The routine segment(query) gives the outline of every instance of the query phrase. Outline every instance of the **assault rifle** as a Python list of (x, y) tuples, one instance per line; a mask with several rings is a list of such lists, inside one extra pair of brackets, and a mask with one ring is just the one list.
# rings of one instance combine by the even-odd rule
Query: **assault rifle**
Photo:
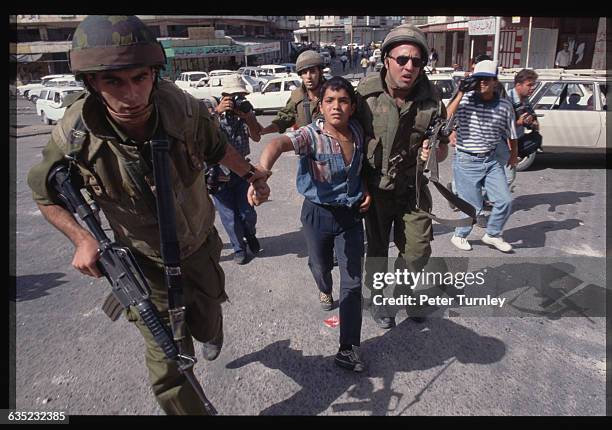
[(184, 375), (196, 392), (209, 415), (217, 415), (217, 411), (207, 398), (193, 372), (193, 367), (196, 361), (195, 357), (180, 354), (169, 329), (160, 317), (154, 305), (149, 298), (150, 288), (131, 251), (126, 247), (121, 247), (111, 241), (102, 228), (91, 207), (85, 200), (79, 189), (72, 184), (70, 176), (70, 169), (65, 165), (61, 164), (53, 169), (48, 177), (48, 183), (56, 190), (61, 201), (69, 212), (75, 213), (81, 218), (100, 245), (99, 251), (100, 257), (97, 263), (100, 270), (112, 286), (112, 294), (116, 300), (107, 300), (104, 306), (106, 314), (115, 321), (120, 313), (115, 309), (110, 311), (109, 306), (118, 301), (123, 308), (135, 307), (145, 324), (152, 334), (168, 360), (175, 361), (180, 372)]

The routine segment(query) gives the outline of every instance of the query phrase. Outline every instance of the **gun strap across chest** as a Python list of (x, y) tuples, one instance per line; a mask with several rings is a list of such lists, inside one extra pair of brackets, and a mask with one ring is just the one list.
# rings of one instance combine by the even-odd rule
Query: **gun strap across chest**
[(312, 117), (310, 105), (311, 105), (307, 92), (306, 92), (303, 99), (303, 105), (304, 113), (306, 121), (306, 125), (312, 123)]

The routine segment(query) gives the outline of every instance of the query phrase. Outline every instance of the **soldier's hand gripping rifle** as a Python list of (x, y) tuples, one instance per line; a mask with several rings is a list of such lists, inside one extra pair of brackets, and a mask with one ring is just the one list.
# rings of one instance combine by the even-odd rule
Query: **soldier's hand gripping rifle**
[[(429, 173), (429, 179), (443, 196), (446, 199), (451, 202), (470, 218), (456, 219), (445, 219), (439, 218), (433, 214), (427, 214), (428, 217), (440, 223), (453, 227), (458, 227), (472, 225), (476, 223), (476, 212), (473, 206), (456, 195), (439, 182), (439, 173), (437, 155), (437, 151), (439, 147), (440, 137), (447, 138), (453, 132), (454, 126), (454, 114), (448, 120), (439, 115), (435, 115), (432, 119), (430, 124), (424, 135), (424, 139), (429, 139), (429, 155), (423, 167), (423, 173)], [(419, 206), (419, 198), (420, 186), (419, 181), (420, 175), (417, 168), (417, 209)]]
[[(62, 164), (54, 168), (48, 176), (48, 182), (57, 192), (66, 209), (76, 214), (81, 218), (100, 245), (100, 257), (97, 263), (100, 270), (112, 286), (112, 293), (123, 308), (135, 307), (145, 324), (164, 353), (167, 359), (176, 362), (180, 372), (184, 375), (197, 393), (209, 415), (216, 415), (217, 411), (206, 397), (193, 372), (193, 366), (197, 360), (193, 357), (179, 353), (179, 349), (173, 339), (169, 329), (160, 317), (155, 307), (149, 298), (150, 288), (132, 253), (128, 248), (119, 246), (111, 241), (103, 230), (92, 209), (81, 194), (79, 189), (72, 184), (70, 176), (70, 170), (67, 166)], [(114, 317), (109, 313), (112, 319), (117, 319), (118, 312)]]

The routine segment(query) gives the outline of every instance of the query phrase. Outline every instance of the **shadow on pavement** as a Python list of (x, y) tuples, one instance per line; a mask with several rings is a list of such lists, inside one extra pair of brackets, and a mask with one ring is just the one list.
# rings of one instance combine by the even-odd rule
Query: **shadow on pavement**
[(61, 280), (66, 274), (57, 272), (55, 273), (51, 273), (35, 275), (16, 276), (16, 288), (15, 301), (20, 302), (36, 299), (48, 295), (47, 291), (68, 282), (69, 281)]
[[(453, 362), (487, 364), (499, 361), (506, 353), (506, 345), (497, 338), (481, 336), (475, 332), (447, 319), (431, 318), (423, 324), (417, 324), (407, 319), (381, 336), (365, 341), (361, 346), (361, 354), (368, 367), (362, 375), (339, 368), (334, 363), (334, 356), (304, 356), (302, 351), (290, 348), (290, 339), (274, 342), (263, 349), (244, 356), (227, 364), (227, 369), (236, 369), (257, 361), (271, 369), (277, 369), (294, 380), (302, 388), (292, 396), (261, 411), (261, 415), (317, 415), (328, 409), (335, 401), (346, 393), (350, 398), (361, 400), (356, 402), (334, 404), (331, 409), (335, 412), (368, 412), (373, 415), (404, 414), (413, 404), (420, 402), (420, 397)], [(392, 389), (396, 372), (410, 372), (435, 368), (444, 366), (428, 384), (408, 396)], [(376, 390), (369, 378), (382, 378), (383, 387)]]
[(579, 192), (567, 191), (568, 192), (534, 194), (519, 196), (513, 199), (512, 205), (513, 211), (511, 212), (526, 211), (541, 205), (549, 205), (548, 212), (555, 212), (559, 206), (566, 205), (571, 205), (583, 202), (583, 199), (587, 197), (592, 197), (596, 194), (589, 192)]

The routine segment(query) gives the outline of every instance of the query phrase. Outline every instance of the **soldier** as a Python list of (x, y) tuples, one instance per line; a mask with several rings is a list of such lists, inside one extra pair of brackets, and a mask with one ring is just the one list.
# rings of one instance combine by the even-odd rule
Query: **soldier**
[(292, 91), (291, 96), (285, 107), (278, 112), (277, 116), (269, 126), (261, 129), (260, 134), (262, 135), (270, 133), (283, 133), (290, 127), (298, 128), (310, 124), (315, 116), (319, 113), (319, 94), (321, 85), (324, 81), (323, 74), (324, 61), (320, 54), (312, 50), (308, 50), (301, 53), (298, 57), (296, 63), (296, 70), (302, 79), (302, 86)]
[[(202, 162), (220, 162), (254, 184), (263, 197), (270, 191), (264, 181), (266, 173), (249, 165), (230, 145), (212, 120), (204, 103), (184, 93), (173, 84), (159, 79), (159, 69), (164, 67), (166, 60), (163, 49), (147, 27), (136, 16), (88, 16), (76, 29), (70, 53), (70, 66), (74, 74), (84, 82), (88, 90), (68, 107), (63, 118), (53, 130), (41, 162), (32, 167), (28, 175), (28, 183), (33, 192), (33, 197), (45, 218), (73, 242), (76, 250), (71, 264), (83, 274), (96, 277), (102, 276), (96, 265), (99, 244), (91, 234), (79, 225), (68, 211), (58, 204), (57, 198), (45, 182), (50, 170), (71, 155), (89, 194), (104, 212), (118, 243), (131, 249), (151, 288), (151, 299), (167, 324), (168, 320), (168, 291), (165, 284), (156, 214), (149, 140), (155, 133), (164, 132), (170, 141), (170, 179), (175, 197), (176, 228), (180, 249), (187, 328), (189, 353), (193, 355), (192, 337), (203, 343), (202, 352), (206, 360), (214, 360), (220, 352), (223, 340), (221, 303), (226, 300), (223, 271), (218, 263), (222, 244), (214, 225), (214, 208), (206, 190)], [(135, 323), (145, 340), (149, 379), (158, 403), (167, 414), (205, 414), (204, 409), (195, 392), (173, 362), (168, 361), (134, 308), (126, 310), (126, 319)]]
[[(388, 254), (389, 239), (392, 226), (394, 233), (394, 241), (400, 256), (411, 271), (418, 272), (426, 265), (431, 254), (430, 242), (433, 238), (432, 222), (427, 213), (431, 211), (432, 200), (422, 173), (422, 164), (417, 161), (422, 147), (422, 158), (426, 159), (429, 153), (428, 141), (423, 138), (433, 116), (438, 114), (446, 118), (446, 111), (437, 93), (425, 74), (424, 67), (427, 63), (428, 48), (425, 35), (414, 26), (405, 24), (392, 29), (384, 40), (381, 49), (383, 68), (379, 73), (371, 74), (361, 80), (357, 88), (361, 100), (356, 111), (368, 137), (364, 175), (373, 200), (365, 219), (367, 243), (366, 284), (371, 289), (372, 258), (386, 258)], [(374, 317), (380, 327), (387, 329), (395, 326), (395, 320), (386, 308), (376, 306), (371, 308)], [(441, 162), (448, 155), (447, 140), (443, 139), (437, 155)], [(416, 189), (418, 169), (420, 189)], [(406, 156), (399, 155), (403, 149), (407, 152)], [(417, 195), (420, 203), (417, 207)], [(396, 163), (389, 162), (393, 158)]]

